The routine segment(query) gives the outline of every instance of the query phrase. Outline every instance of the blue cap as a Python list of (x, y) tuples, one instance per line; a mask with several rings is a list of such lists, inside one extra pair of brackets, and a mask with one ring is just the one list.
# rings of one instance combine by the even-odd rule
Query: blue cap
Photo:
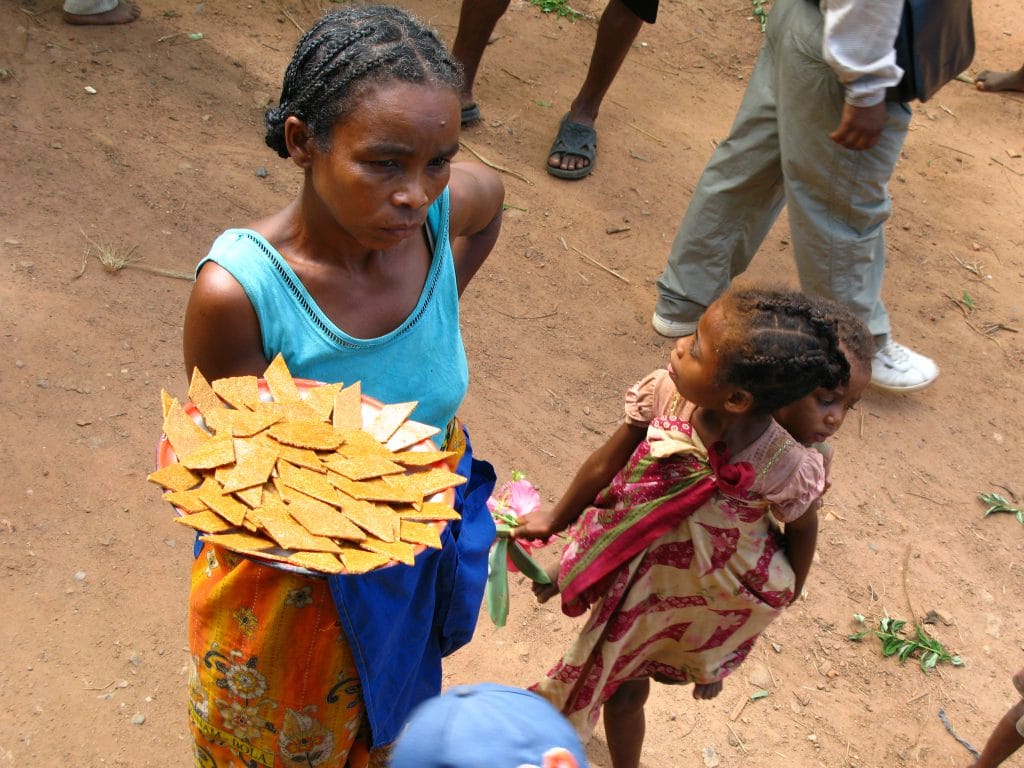
[(524, 765), (542, 768), (587, 768), (586, 754), (578, 736), (568, 721), (545, 699), (527, 690), (491, 683), (455, 687), (419, 705), (412, 713), (395, 744), (391, 753), (389, 768), (519, 768)]

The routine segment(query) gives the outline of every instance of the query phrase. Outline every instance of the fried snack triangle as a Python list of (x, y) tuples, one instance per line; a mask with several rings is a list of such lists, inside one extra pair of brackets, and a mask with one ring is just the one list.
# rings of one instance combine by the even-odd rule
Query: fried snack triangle
[(208, 412), (224, 407), (222, 401), (198, 367), (193, 367), (188, 393), (188, 397), (203, 416), (205, 421)]
[(287, 510), (292, 517), (309, 532), (314, 535), (353, 541), (363, 541), (367, 535), (337, 508), (313, 498), (297, 493), (287, 506)]
[(217, 395), (233, 407), (243, 411), (259, 401), (259, 393), (258, 380), (256, 376), (247, 375), (223, 378), (212, 381), (212, 386)]
[(348, 573), (356, 574), (364, 573), (388, 564), (392, 559), (386, 555), (370, 552), (354, 547), (342, 546), (340, 557)]
[(286, 365), (283, 355), (278, 353), (265, 370), (263, 376), (274, 401), (283, 403), (297, 401), (301, 398), (291, 373)]
[(387, 542), (369, 538), (359, 543), (360, 547), (368, 551), (382, 554), (407, 565), (415, 565), (415, 547), (413, 544), (401, 541), (395, 541)]
[(401, 476), (384, 476), (381, 481), (389, 484), (393, 483), (405, 489), (413, 489), (423, 497), (429, 497), (443, 490), (461, 485), (467, 482), (466, 478), (445, 468), (432, 468), (414, 472)]
[(418, 422), (404, 422), (386, 442), (386, 447), (393, 451), (401, 451), (406, 449), (438, 434), (441, 430), (436, 427)]
[(313, 421), (293, 421), (282, 423), (278, 423), (271, 427), (268, 432), (271, 437), (281, 443), (297, 447), (318, 450), (334, 450), (343, 442), (343, 435), (337, 432), (331, 424)]
[(384, 457), (370, 456), (359, 457), (323, 462), (328, 469), (352, 480), (365, 480), (395, 474), (401, 474), (405, 471), (403, 466), (395, 463)]
[(402, 520), (421, 521), (458, 520), (462, 517), (454, 508), (445, 503), (425, 501), (419, 506), (403, 506), (395, 510)]
[(327, 422), (331, 420), (336, 398), (342, 387), (342, 383), (327, 384), (307, 389), (304, 402), (315, 412), (317, 419)]
[(182, 465), (190, 469), (211, 469), (233, 463), (235, 459), (235, 453), (233, 440), (230, 434), (224, 434), (209, 438), (206, 442), (180, 459)]
[(151, 473), (147, 477), (148, 481), (157, 484), (170, 491), (183, 491), (197, 486), (200, 482), (201, 477), (179, 463), (173, 463)]
[(440, 538), (440, 533), (435, 525), (428, 523), (412, 521), (401, 519), (400, 540), (414, 544), (422, 544), (430, 548), (440, 549), (442, 545)]
[(416, 451), (404, 450), (393, 455), (391, 460), (397, 463), (410, 468), (427, 467), (442, 461), (447, 461), (456, 455), (454, 451)]
[(216, 491), (212, 489), (206, 490), (199, 489), (199, 498), (211, 509), (235, 526), (241, 526), (246, 517), (247, 507), (235, 498)]
[(385, 443), (407, 419), (418, 403), (414, 401), (403, 403), (383, 405), (374, 419), (367, 427), (365, 431), (381, 443)]
[(345, 566), (336, 554), (321, 552), (304, 551), (292, 553), (287, 559), (288, 563), (310, 570), (331, 574), (338, 574), (347, 572)]
[(333, 408), (333, 424), (337, 430), (358, 430), (362, 428), (362, 410), (361, 385), (359, 381), (342, 390), (336, 395)]
[(212, 437), (196, 424), (177, 399), (172, 399), (163, 423), (163, 431), (175, 453), (180, 458), (191, 453), (207, 442)]
[(372, 536), (382, 541), (390, 542), (395, 540), (395, 522), (397, 515), (394, 511), (383, 505), (369, 505), (363, 506), (349, 505), (343, 507), (343, 512), (352, 522)]
[(200, 512), (177, 517), (174, 518), (174, 521), (204, 533), (212, 534), (223, 533), (234, 529), (234, 526), (212, 510), (207, 509)]

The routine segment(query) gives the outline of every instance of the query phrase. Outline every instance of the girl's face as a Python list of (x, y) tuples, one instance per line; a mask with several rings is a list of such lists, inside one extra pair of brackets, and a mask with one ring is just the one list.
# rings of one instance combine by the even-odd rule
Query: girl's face
[(392, 81), (368, 87), (350, 113), (331, 128), (329, 147), (323, 149), (310, 140), (309, 178), (325, 217), (366, 249), (385, 250), (422, 231), (430, 204), (436, 200), (449, 181), (451, 160), (459, 148), (459, 98), (453, 90), (442, 86)]
[(848, 383), (833, 389), (818, 388), (803, 398), (779, 409), (773, 414), (777, 422), (782, 426), (799, 442), (806, 445), (823, 442), (836, 433), (849, 412), (859, 401), (870, 380), (871, 370), (849, 357), (851, 364), (851, 373)]
[(695, 405), (714, 410), (720, 409), (735, 388), (715, 383), (719, 367), (719, 349), (727, 328), (724, 310), (721, 303), (717, 301), (710, 305), (701, 318), (693, 335), (678, 339), (670, 353), (668, 371), (681, 395)]

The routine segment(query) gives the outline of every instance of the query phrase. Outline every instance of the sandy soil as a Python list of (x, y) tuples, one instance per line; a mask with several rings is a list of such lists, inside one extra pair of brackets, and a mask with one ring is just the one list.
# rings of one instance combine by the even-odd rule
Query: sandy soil
[[(197, 3), (145, 0), (142, 20), (117, 28), (75, 28), (62, 24), (57, 0), (19, 0), (0, 4), (0, 174), (7, 191), (0, 199), (2, 362), (1, 366), (0, 647), (0, 766), (184, 766), (191, 763), (186, 735), (184, 615), (191, 544), (146, 478), (160, 426), (159, 389), (185, 394), (180, 342), (188, 275), (217, 233), (280, 206), (297, 189), (298, 172), (262, 145), (261, 119), (299, 34), (322, 10), (310, 0)], [(942, 726), (941, 709), (961, 737), (978, 747), (1013, 697), (1009, 676), (1021, 664), (1023, 527), (1010, 515), (984, 516), (977, 492), (1024, 493), (1021, 471), (1024, 247), (1024, 95), (982, 94), (958, 81), (919, 106), (892, 189), (891, 251), (885, 293), (899, 339), (938, 359), (943, 374), (932, 390), (905, 397), (870, 391), (837, 440), (836, 477), (805, 599), (787, 613), (715, 701), (697, 704), (685, 689), (656, 687), (649, 706), (644, 766), (964, 766), (970, 755)], [(645, 28), (603, 107), (596, 172), (579, 184), (553, 180), (542, 169), (555, 128), (583, 76), (594, 36), (593, 22), (569, 23), (515, 0), (484, 60), (477, 93), (486, 120), (464, 134), (468, 146), (506, 170), (508, 213), (499, 246), (464, 298), (464, 325), (473, 381), (464, 412), (479, 452), (493, 460), (502, 478), (520, 468), (553, 500), (581, 461), (616, 424), (625, 387), (664, 361), (669, 345), (649, 328), (655, 281), (698, 174), (732, 119), (761, 38), (747, 1), (666, 0), (658, 25)], [(574, 627), (553, 605), (537, 606), (517, 583), (508, 627), (497, 632), (483, 618), (476, 640), (447, 663), (446, 684), (488, 679), (527, 685), (555, 661)], [(966, 663), (931, 672), (881, 657), (878, 639), (850, 643), (854, 614), (922, 621), (931, 610), (947, 619), (927, 629)], [(991, 0), (976, 8), (978, 54), (973, 71), (1019, 66), (1024, 40), (1024, 7), (1013, 0)], [(773, 230), (748, 278), (794, 280), (784, 220)], [(409, 1), (450, 40), (454, 35), (458, 0)], [(129, 268), (108, 272), (96, 257), (100, 249), (140, 259)], [(589, 745), (595, 766), (609, 765), (601, 733)], [(601, 0), (579, 0), (580, 8), (599, 14)]]

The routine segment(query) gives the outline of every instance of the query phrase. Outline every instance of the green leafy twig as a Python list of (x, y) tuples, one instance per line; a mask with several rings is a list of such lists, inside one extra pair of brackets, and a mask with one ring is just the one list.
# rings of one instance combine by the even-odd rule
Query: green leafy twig
[[(879, 628), (873, 630), (869, 628), (849, 636), (850, 641), (859, 641), (869, 634), (875, 634), (882, 642), (882, 653), (885, 658), (895, 656), (903, 663), (916, 653), (922, 670), (926, 672), (936, 667), (938, 663), (945, 662), (955, 666), (962, 666), (963, 662), (960, 656), (948, 652), (938, 640), (927, 634), (921, 625), (914, 624), (914, 637), (907, 636), (904, 631), (907, 621), (886, 617), (879, 619)], [(868, 620), (861, 614), (855, 614), (854, 618), (859, 624), (866, 625)]]
[(554, 13), (561, 17), (565, 17), (574, 20), (585, 17), (585, 14), (571, 7), (566, 0), (530, 0), (530, 3), (538, 8), (544, 13)]
[(761, 32), (765, 32), (768, 14), (768, 8), (766, 7), (768, 0), (752, 0), (753, 8), (753, 13), (759, 24)]
[(1021, 507), (1013, 506), (1010, 501), (998, 493), (990, 492), (982, 492), (977, 495), (978, 499), (987, 505), (984, 515), (986, 517), (995, 513), (1006, 513), (1013, 514), (1020, 523), (1024, 525), (1024, 511)]

